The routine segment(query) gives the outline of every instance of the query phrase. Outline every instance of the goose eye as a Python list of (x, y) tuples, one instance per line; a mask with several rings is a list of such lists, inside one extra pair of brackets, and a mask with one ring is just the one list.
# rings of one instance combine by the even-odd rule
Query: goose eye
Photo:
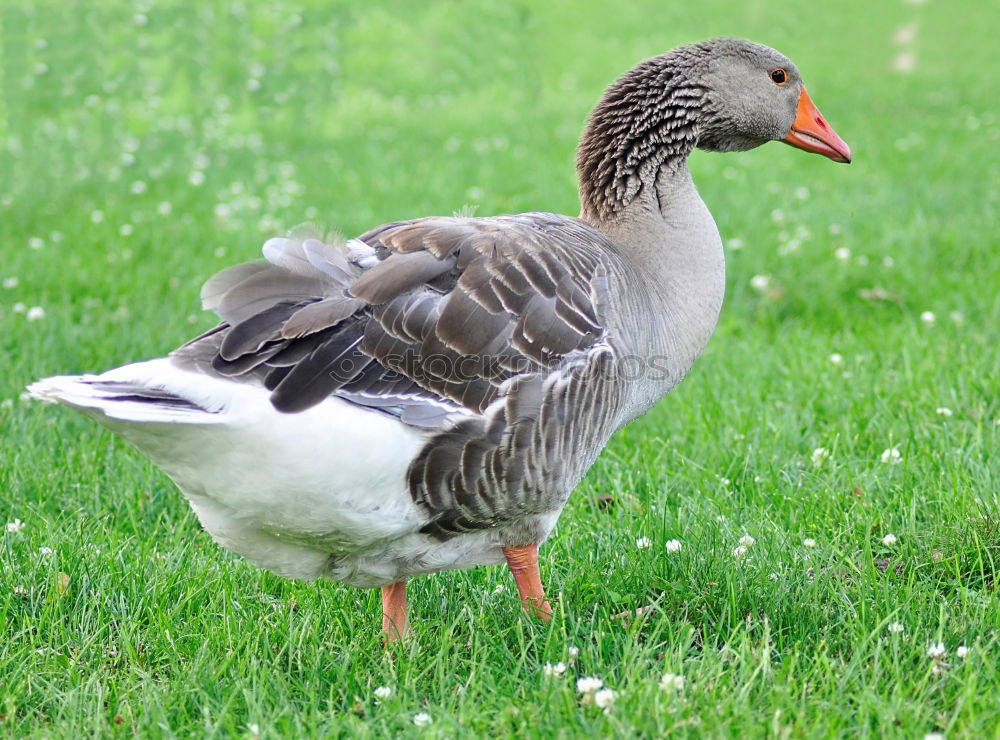
[(782, 85), (786, 83), (787, 79), (787, 73), (785, 69), (781, 68), (777, 68), (770, 72), (770, 77), (774, 83), (778, 85)]

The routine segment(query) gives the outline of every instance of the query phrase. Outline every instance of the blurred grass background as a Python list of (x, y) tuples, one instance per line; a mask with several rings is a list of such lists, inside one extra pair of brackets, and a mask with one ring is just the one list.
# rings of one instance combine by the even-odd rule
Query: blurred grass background
[[(45, 737), (118, 734), (264, 736), (415, 733), (413, 712), (431, 713), (430, 735), (828, 736), (1000, 736), (997, 658), (998, 471), (1000, 114), (996, 106), (1000, 2), (971, 0), (776, 6), (772, 3), (400, 2), (0, 2), (0, 452), (0, 517), (25, 523), (21, 532), (0, 532), (0, 734)], [(378, 647), (377, 595), (334, 585), (281, 582), (214, 547), (163, 474), (82, 418), (22, 402), (23, 385), (43, 375), (97, 370), (162, 354), (214, 322), (197, 308), (200, 283), (223, 266), (257, 257), (263, 239), (306, 221), (351, 236), (387, 220), (451, 212), (472, 203), (480, 215), (531, 210), (578, 213), (572, 155), (585, 117), (606, 85), (637, 61), (675, 46), (717, 35), (740, 35), (775, 46), (796, 61), (819, 108), (856, 153), (849, 168), (774, 144), (741, 155), (694, 154), (690, 168), (727, 244), (728, 298), (716, 335), (688, 379), (661, 406), (618, 435), (579, 490), (544, 552), (543, 574), (564, 611), (550, 630), (523, 622), (499, 568), (440, 575), (411, 588), (418, 643), (391, 660)], [(598, 674), (621, 694), (612, 715), (578, 706), (571, 679), (545, 680), (539, 667), (566, 658), (570, 644), (582, 649), (567, 676)], [(934, 674), (927, 645), (974, 645), (973, 654)], [(608, 615), (654, 600), (660, 615), (623, 629)], [(663, 671), (683, 672), (690, 684), (678, 697), (655, 685)], [(748, 558), (736, 561), (731, 552), (744, 532), (757, 538)], [(395, 686), (394, 700), (375, 707), (370, 696), (376, 685)], [(667, 558), (662, 543), (680, 538), (682, 553)], [(889, 448), (900, 450), (900, 465), (880, 462)]]

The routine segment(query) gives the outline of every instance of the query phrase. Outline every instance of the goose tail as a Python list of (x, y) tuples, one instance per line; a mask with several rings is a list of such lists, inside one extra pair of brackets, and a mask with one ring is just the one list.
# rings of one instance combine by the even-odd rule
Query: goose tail
[(147, 424), (216, 424), (227, 405), (224, 395), (218, 393), (210, 379), (180, 370), (168, 358), (125, 366), (102, 374), (54, 376), (38, 380), (26, 387), (30, 394), (44, 403), (59, 403), (76, 409), (106, 425), (112, 425), (116, 422)]

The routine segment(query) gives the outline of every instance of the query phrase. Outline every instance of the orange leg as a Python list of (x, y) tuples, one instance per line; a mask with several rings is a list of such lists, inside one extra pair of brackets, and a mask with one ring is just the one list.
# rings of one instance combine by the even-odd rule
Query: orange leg
[(524, 609), (530, 616), (536, 616), (546, 622), (551, 619), (552, 610), (546, 599), (540, 577), (538, 566), (538, 548), (537, 544), (523, 546), (503, 548), (507, 563), (516, 583)]
[(408, 611), (406, 593), (406, 581), (404, 580), (381, 588), (383, 611), (382, 631), (386, 642), (392, 642), (400, 640), (413, 634), (408, 619)]

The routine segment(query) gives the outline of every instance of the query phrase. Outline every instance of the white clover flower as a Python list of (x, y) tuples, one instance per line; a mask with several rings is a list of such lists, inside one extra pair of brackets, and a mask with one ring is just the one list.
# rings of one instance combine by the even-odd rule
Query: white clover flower
[(39, 237), (31, 237), (28, 243), (30, 248), (37, 250), (42, 248), (46, 245), (43, 239)]
[(671, 539), (666, 542), (665, 545), (666, 552), (671, 554), (679, 552), (682, 548), (682, 544), (679, 540), (675, 539)]
[(26, 588), (21, 585), (17, 585), (13, 587), (13, 594), (20, 596), (27, 596), (28, 593)]
[(835, 250), (834, 255), (838, 260), (842, 261), (846, 261), (850, 259), (851, 255), (851, 250), (845, 247), (842, 247)]
[(734, 557), (740, 558), (746, 555), (748, 551), (747, 546), (743, 545), (739, 545), (733, 549), (732, 553)]
[(547, 677), (555, 677), (563, 675), (567, 669), (567, 665), (561, 661), (554, 664), (546, 663), (543, 667), (543, 675)]
[(898, 622), (893, 622), (886, 627), (890, 633), (898, 634), (905, 631), (905, 627), (902, 623)]
[(933, 312), (929, 311), (925, 311), (920, 314), (920, 319), (923, 323), (928, 324), (933, 324), (936, 320), (936, 316)]
[(597, 707), (603, 709), (606, 713), (612, 707), (617, 697), (617, 692), (609, 688), (605, 688), (595, 692), (593, 698), (594, 702)]
[(127, 223), (123, 223), (119, 228), (119, 234), (122, 236), (129, 236), (134, 233), (134, 225)]
[(568, 655), (572, 660), (579, 656), (580, 650), (577, 646), (570, 646), (567, 650)]
[(956, 653), (957, 657), (962, 658), (966, 658), (972, 650), (967, 646), (963, 645), (959, 645), (956, 649)]
[(894, 546), (897, 542), (897, 538), (893, 533), (888, 533), (883, 536), (881, 540), (884, 546), (890, 547)]
[(832, 364), (837, 365), (842, 364), (844, 359), (842, 355), (838, 353), (831, 353), (828, 359)]
[(748, 548), (755, 543), (755, 539), (748, 534), (745, 534), (739, 539), (738, 544)]
[(104, 213), (101, 209), (96, 209), (91, 212), (90, 217), (91, 221), (96, 224), (103, 222), (104, 218)]
[(935, 410), (937, 414), (942, 416), (949, 417), (953, 416), (953, 412), (950, 408), (946, 407), (939, 407)]
[(39, 554), (44, 557), (50, 557), (54, 552), (52, 548), (44, 546), (38, 548)]
[(816, 546), (816, 540), (811, 538), (807, 538), (803, 540), (803, 546), (808, 548), (812, 548)]
[(637, 548), (642, 549), (648, 548), (652, 545), (652, 541), (646, 536), (636, 539), (635, 543)]
[(888, 448), (881, 453), (880, 457), (881, 463), (898, 464), (902, 462), (902, 456), (897, 448)]
[(946, 740), (946, 736), (942, 733), (936, 732), (931, 732), (933, 733), (928, 733), (924, 736), (923, 740)]
[(165, 216), (171, 213), (172, 209), (171, 203), (166, 201), (158, 203), (157, 210), (159, 214)]
[(770, 277), (766, 275), (756, 275), (751, 278), (750, 283), (751, 287), (755, 290), (762, 293), (766, 291), (770, 285)]
[(909, 25), (898, 28), (893, 35), (893, 41), (898, 44), (909, 44), (915, 41), (917, 33), (917, 24), (911, 24)]
[(778, 573), (774, 572), (773, 572), (768, 575), (769, 580), (774, 581), (778, 581), (779, 577)]
[(15, 302), (12, 307), (12, 311), (19, 314), (27, 312), (27, 306), (22, 302)]
[(739, 238), (732, 238), (727, 241), (726, 245), (728, 249), (734, 250), (738, 250), (743, 248), (745, 244), (744, 240)]
[(603, 686), (603, 681), (596, 677), (582, 677), (577, 680), (576, 686), (579, 693), (586, 694), (592, 693), (600, 690)]
[(6, 523), (6, 531), (9, 533), (20, 533), (24, 529), (25, 525), (20, 519), (16, 518), (11, 522)]
[(936, 659), (944, 657), (947, 653), (946, 646), (942, 643), (938, 642), (930, 645), (927, 650), (927, 656)]
[(412, 718), (412, 722), (415, 726), (420, 727), (424, 727), (430, 725), (433, 721), (431, 717), (428, 713), (424, 712), (416, 713)]
[(388, 686), (380, 686), (375, 688), (373, 692), (377, 703), (378, 703), (392, 696), (393, 692), (392, 688)]
[(26, 319), (29, 321), (36, 321), (41, 319), (45, 317), (45, 311), (43, 307), (39, 306), (32, 306), (26, 313)]
[(686, 678), (683, 675), (671, 673), (666, 673), (660, 678), (659, 685), (662, 690), (683, 690)]
[(258, 724), (254, 723), (247, 724), (247, 731), (253, 736), (260, 736), (260, 728)]
[(4, 289), (10, 290), (16, 288), (19, 283), (19, 277), (11, 276), (4, 279), (2, 283)]
[(203, 171), (197, 170), (193, 170), (189, 176), (188, 180), (191, 185), (195, 186), (199, 186), (205, 183), (206, 177)]
[(828, 459), (830, 455), (829, 451), (823, 447), (817, 447), (811, 454), (810, 458), (814, 467), (820, 467), (826, 459)]
[(959, 324), (964, 323), (964, 315), (959, 311), (956, 310), (949, 313), (949, 317), (954, 323)]
[(140, 195), (146, 193), (148, 189), (147, 183), (141, 180), (136, 180), (131, 183), (129, 188), (131, 193), (136, 195)]

